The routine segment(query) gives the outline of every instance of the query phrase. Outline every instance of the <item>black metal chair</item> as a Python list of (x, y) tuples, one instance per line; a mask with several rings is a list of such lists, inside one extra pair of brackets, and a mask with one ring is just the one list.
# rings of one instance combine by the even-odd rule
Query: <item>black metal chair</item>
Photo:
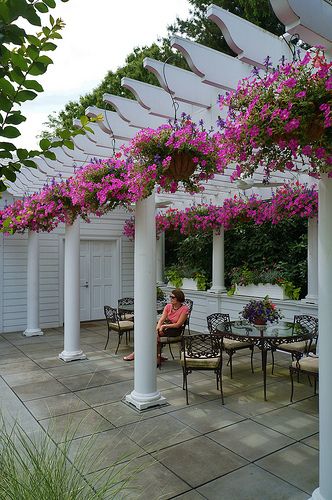
[[(224, 337), (222, 340), (222, 346), (224, 351), (228, 354), (229, 358), (227, 365), (231, 366), (230, 367), (230, 375), (233, 379), (233, 374), (232, 359), (234, 354), (238, 351), (244, 349), (250, 349), (251, 353), (251, 370), (254, 374), (253, 363), (254, 344), (250, 342), (244, 342), (236, 340), (230, 339)], [(213, 313), (207, 317), (207, 321), (208, 329), (210, 334), (217, 334), (217, 328), (220, 323), (225, 323), (225, 328), (231, 331), (231, 327), (230, 318), (229, 314), (223, 313)]]
[(188, 311), (188, 316), (185, 322), (182, 327), (178, 336), (167, 336), (159, 337), (158, 346), (158, 366), (161, 370), (161, 360), (160, 355), (161, 357), (162, 350), (165, 345), (168, 345), (171, 356), (174, 361), (174, 357), (173, 352), (171, 346), (173, 344), (180, 344), (186, 328), (187, 328), (190, 335), (190, 329), (189, 325), (191, 312), (193, 307), (193, 301), (190, 299), (185, 299), (184, 304), (188, 307), (189, 313)]
[(188, 328), (189, 335), (190, 333), (190, 320), (193, 307), (193, 300), (189, 299), (185, 299), (183, 304), (187, 306), (189, 311), (188, 316), (186, 323), (186, 327)]
[(121, 319), (116, 309), (109, 306), (104, 306), (104, 313), (106, 318), (108, 330), (107, 336), (107, 340), (104, 349), (106, 349), (109, 341), (110, 333), (113, 331), (118, 334), (118, 344), (114, 354), (117, 354), (119, 346), (121, 342), (123, 334), (126, 334), (126, 344), (128, 341), (127, 334), (134, 330), (134, 322), (127, 320), (121, 320)]
[(217, 389), (220, 389), (222, 404), (224, 404), (224, 400), (222, 382), (222, 340), (220, 336), (204, 334), (195, 335), (183, 336), (180, 357), (180, 361), (183, 373), (183, 388), (186, 392), (186, 404), (189, 405), (188, 396), (188, 387), (187, 378), (189, 374), (196, 370), (213, 370), (216, 376)]
[(290, 401), (293, 402), (294, 388), (294, 384), (293, 375), (296, 373), (297, 377), (298, 382), (300, 373), (306, 374), (308, 377), (310, 385), (312, 385), (311, 382), (310, 377), (314, 377), (314, 395), (316, 395), (317, 383), (319, 376), (319, 357), (315, 355), (313, 357), (309, 356), (302, 357), (298, 360), (292, 362), (292, 365), (289, 367), (291, 380), (291, 392)]
[[(289, 343), (283, 343), (277, 346), (278, 350), (291, 354), (293, 360), (299, 361), (303, 356), (307, 356), (311, 352), (316, 352), (316, 347), (318, 336), (318, 318), (313, 316), (307, 315), (294, 315), (293, 324), (293, 332), (296, 328), (300, 328), (309, 335), (309, 339), (307, 340)], [(272, 350), (272, 374), (274, 369), (274, 353)]]
[(128, 306), (128, 307), (132, 306), (132, 311), (134, 311), (134, 298), (129, 297), (125, 297), (123, 298), (118, 299), (118, 312), (120, 316), (121, 320), (126, 320), (133, 321), (134, 316), (133, 312), (124, 312), (120, 310), (124, 306)]

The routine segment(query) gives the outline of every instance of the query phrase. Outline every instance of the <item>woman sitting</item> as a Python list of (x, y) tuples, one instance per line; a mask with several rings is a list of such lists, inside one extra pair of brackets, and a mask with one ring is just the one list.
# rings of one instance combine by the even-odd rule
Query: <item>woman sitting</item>
[[(158, 344), (158, 356), (160, 353), (160, 349), (159, 338), (163, 336), (180, 336), (184, 324), (188, 317), (189, 311), (188, 307), (184, 304), (185, 298), (183, 291), (179, 289), (175, 289), (171, 292), (170, 297), (171, 303), (166, 305), (156, 327)], [(134, 360), (134, 353), (131, 354), (122, 358), (126, 361), (130, 361)]]

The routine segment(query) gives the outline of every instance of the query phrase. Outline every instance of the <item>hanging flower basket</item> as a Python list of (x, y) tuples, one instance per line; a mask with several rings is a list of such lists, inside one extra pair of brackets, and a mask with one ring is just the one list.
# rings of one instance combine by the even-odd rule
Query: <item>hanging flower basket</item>
[(193, 161), (193, 157), (186, 152), (177, 152), (173, 154), (173, 155), (169, 165), (165, 172), (165, 176), (176, 181), (188, 180), (194, 172), (197, 166)]
[(215, 134), (204, 129), (202, 120), (199, 124), (194, 123), (189, 116), (183, 114), (181, 120), (166, 124), (154, 129), (143, 129), (137, 133), (128, 146), (124, 148), (124, 153), (128, 160), (129, 169), (138, 175), (148, 171), (150, 179), (155, 180), (151, 185), (151, 190), (156, 182), (164, 191), (175, 192), (180, 181), (187, 192), (198, 192), (202, 190), (201, 183), (213, 177), (216, 172), (221, 171), (219, 133)]
[(240, 81), (236, 90), (220, 97), (220, 105), (228, 107), (227, 119), (219, 124), (223, 129), (221, 154), (225, 166), (231, 162), (237, 162), (234, 178), (251, 176), (257, 168), (263, 166), (266, 179), (270, 177), (272, 171), (296, 171), (306, 172), (315, 177), (319, 177), (321, 171), (332, 175), (332, 63), (328, 62), (320, 48), (313, 51), (308, 51), (302, 60), (290, 62), (283, 60), (277, 68), (272, 68), (268, 56), (265, 61), (266, 71), (262, 75), (256, 67), (252, 76)]

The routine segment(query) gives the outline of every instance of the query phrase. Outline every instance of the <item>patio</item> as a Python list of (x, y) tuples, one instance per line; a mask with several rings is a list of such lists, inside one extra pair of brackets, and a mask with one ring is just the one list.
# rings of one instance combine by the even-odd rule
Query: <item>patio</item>
[[(121, 345), (117, 356), (113, 355), (117, 337), (112, 335), (107, 352), (103, 350), (107, 331), (105, 321), (81, 323), (81, 346), (87, 356), (88, 360), (66, 363), (56, 358), (63, 347), (63, 330), (59, 328), (46, 330), (44, 336), (27, 338), (18, 333), (7, 333), (0, 336), (0, 366), (1, 408), (18, 419), (27, 432), (31, 432), (45, 428), (56, 443), (62, 443), (65, 433), (74, 438), (70, 448), (70, 456), (95, 433), (91, 443), (91, 461), (83, 472), (92, 483), (96, 471), (107, 468), (116, 461), (130, 463), (123, 473), (139, 469), (139, 473), (134, 473), (128, 487), (115, 498), (181, 499), (279, 499), (307, 499), (318, 485), (318, 396), (313, 396), (313, 390), (304, 378), (300, 384), (295, 383), (295, 402), (290, 405), (289, 355), (277, 353), (274, 376), (268, 364), (268, 401), (264, 403), (259, 350), (255, 355), (255, 375), (251, 374), (249, 354), (239, 352), (233, 358), (233, 379), (229, 379), (229, 367), (223, 366), (225, 404), (224, 408), (210, 372), (196, 372), (189, 376), (190, 406), (185, 405), (185, 394), (182, 390), (182, 374), (176, 361), (168, 360), (157, 373), (158, 390), (166, 397), (169, 405), (141, 413), (120, 401), (133, 389), (134, 365), (121, 359), (131, 348)], [(101, 453), (96, 459), (94, 453)]]

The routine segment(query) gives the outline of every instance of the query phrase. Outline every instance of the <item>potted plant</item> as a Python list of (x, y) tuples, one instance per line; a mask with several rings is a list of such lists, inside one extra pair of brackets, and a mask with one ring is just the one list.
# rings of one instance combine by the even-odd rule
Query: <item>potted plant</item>
[(195, 290), (206, 291), (208, 282), (207, 277), (204, 271), (196, 270), (191, 269), (185, 266), (178, 265), (174, 265), (165, 269), (165, 276), (171, 286), (178, 288), (182, 288), (191, 290)]
[(247, 320), (251, 323), (257, 325), (265, 325), (269, 322), (272, 323), (277, 321), (283, 317), (280, 311), (276, 307), (276, 306), (267, 295), (261, 300), (252, 300), (247, 304), (244, 307), (241, 313), (242, 318)]
[(291, 282), (284, 277), (284, 271), (278, 266), (268, 267), (261, 269), (250, 269), (247, 264), (237, 268), (233, 268), (230, 274), (232, 289), (231, 287), (232, 294), (259, 297), (264, 297), (267, 295), (276, 299), (289, 299), (298, 300), (300, 295), (300, 287), (295, 287), (292, 282)]

